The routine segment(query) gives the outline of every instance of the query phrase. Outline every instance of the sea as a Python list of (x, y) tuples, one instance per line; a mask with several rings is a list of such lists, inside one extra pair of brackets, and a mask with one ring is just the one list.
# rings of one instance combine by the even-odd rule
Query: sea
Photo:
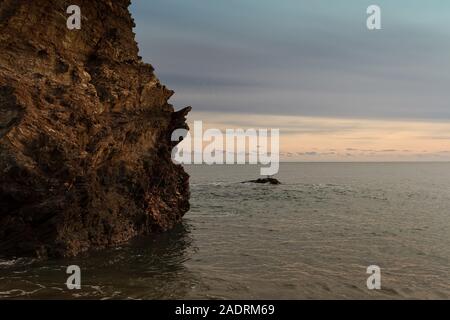
[[(241, 182), (259, 177), (259, 167), (242, 165), (185, 166), (191, 177), (191, 208), (180, 225), (170, 232), (137, 239), (118, 247), (86, 253), (76, 258), (41, 261), (22, 258), (12, 259), (0, 259), (0, 299), (450, 299), (450, 163), (282, 163), (277, 178), (281, 181), (281, 185), (265, 185)], [(81, 274), (81, 289), (70, 290), (66, 284), (68, 277), (67, 268), (72, 265), (79, 266)]]

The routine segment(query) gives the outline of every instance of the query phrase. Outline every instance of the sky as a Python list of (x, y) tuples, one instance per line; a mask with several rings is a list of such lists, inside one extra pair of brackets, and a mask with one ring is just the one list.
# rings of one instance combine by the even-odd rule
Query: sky
[[(226, 128), (280, 128), (282, 156), (288, 160), (319, 161), (450, 161), (450, 2), (446, 0), (348, 0), (344, 1), (320, 0), (282, 0), (278, 1), (256, 0), (134, 0), (131, 9), (137, 26), (135, 30), (143, 59), (154, 66), (161, 81), (176, 92), (170, 103), (180, 108), (189, 104), (194, 108), (188, 121), (203, 120), (209, 127)], [(366, 27), (367, 6), (377, 4), (381, 9), (382, 30), (369, 31)]]

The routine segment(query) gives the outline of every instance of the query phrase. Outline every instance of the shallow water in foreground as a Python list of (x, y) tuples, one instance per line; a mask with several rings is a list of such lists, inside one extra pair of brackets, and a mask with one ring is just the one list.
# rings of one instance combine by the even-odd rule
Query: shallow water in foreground
[[(39, 262), (24, 259), (0, 260), (0, 298), (74, 298), (186, 299), (209, 298), (219, 299), (234, 298), (258, 299), (351, 298), (436, 298), (441, 299), (450, 298), (450, 163), (326, 164), (288, 163), (282, 165), (278, 177), (284, 184), (277, 186), (269, 186), (240, 183), (241, 181), (258, 177), (259, 168), (246, 166), (188, 166), (187, 171), (191, 174), (192, 208), (180, 226), (168, 233), (136, 240), (126, 246), (95, 252), (73, 259)], [(66, 267), (73, 264), (80, 265), (82, 272), (82, 290), (69, 291), (66, 287)], [(370, 265), (381, 266), (382, 291), (369, 291), (366, 286), (366, 269)]]

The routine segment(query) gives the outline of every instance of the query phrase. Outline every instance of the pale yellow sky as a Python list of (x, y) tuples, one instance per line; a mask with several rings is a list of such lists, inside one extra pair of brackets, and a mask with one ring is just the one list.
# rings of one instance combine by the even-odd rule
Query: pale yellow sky
[(193, 111), (188, 118), (189, 125), (198, 120), (203, 121), (204, 129), (215, 128), (222, 130), (239, 128), (246, 129), (252, 128), (257, 129), (280, 129), (280, 142), (281, 160), (288, 161), (450, 161), (450, 123), (434, 121), (414, 121), (351, 119), (336, 118), (243, 114), (208, 112), (197, 112)]

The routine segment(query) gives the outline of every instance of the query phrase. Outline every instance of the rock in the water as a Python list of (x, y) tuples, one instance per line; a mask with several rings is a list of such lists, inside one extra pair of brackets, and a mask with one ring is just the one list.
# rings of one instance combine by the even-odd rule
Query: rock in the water
[(171, 161), (171, 133), (178, 128), (187, 128), (185, 118), (189, 108), (176, 112), (168, 102), (173, 92), (161, 84), (154, 74), (152, 66), (141, 62), (132, 30), (134, 23), (128, 10), (129, 0), (109, 0), (79, 1), (82, 12), (82, 30), (69, 30), (66, 25), (68, 1), (62, 0), (31, 1), (27, 0), (1, 0), (0, 5), (0, 255), (74, 256), (91, 248), (102, 248), (125, 242), (133, 237), (167, 230), (173, 227), (189, 209), (189, 193), (188, 176), (181, 167)]
[(278, 180), (274, 178), (260, 178), (256, 180), (252, 180), (243, 182), (244, 183), (250, 183), (265, 184), (278, 185), (282, 183)]

